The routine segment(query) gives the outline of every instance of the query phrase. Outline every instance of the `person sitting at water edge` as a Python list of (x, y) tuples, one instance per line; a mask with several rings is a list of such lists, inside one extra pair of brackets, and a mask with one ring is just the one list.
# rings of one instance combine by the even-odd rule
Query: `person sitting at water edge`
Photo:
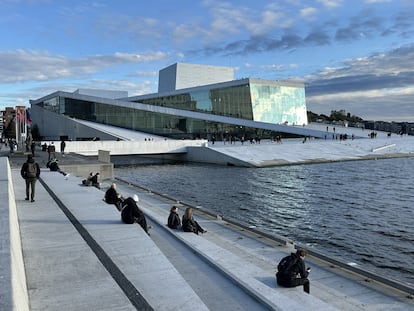
[(123, 201), (122, 209), (121, 214), (121, 218), (124, 223), (129, 224), (137, 223), (143, 228), (145, 232), (149, 235), (149, 234), (148, 230), (152, 227), (147, 226), (147, 224), (145, 216), (143, 212), (138, 206), (137, 204), (139, 200), (138, 196), (136, 194), (132, 197), (134, 198), (129, 197)]
[(106, 191), (104, 200), (105, 200), (106, 203), (115, 205), (120, 212), (122, 208), (122, 202), (123, 202), (121, 194), (116, 191), (116, 184), (114, 183), (112, 183), (109, 189)]
[(198, 223), (198, 222), (194, 220), (191, 207), (187, 207), (189, 208), (186, 208), (185, 212), (182, 218), (182, 227), (184, 232), (192, 232), (198, 235), (200, 231), (202, 233), (208, 232), (202, 228)]
[(294, 287), (302, 285), (305, 292), (309, 294), (310, 292), (310, 282), (308, 278), (310, 268), (305, 268), (304, 258), (308, 255), (306, 250), (298, 249), (296, 253), (292, 253), (281, 260), (278, 266), (278, 271), (276, 274), (277, 284), (286, 287)]
[(170, 210), (170, 214), (168, 218), (168, 227), (172, 229), (176, 229), (180, 227), (181, 227), (181, 221), (178, 212), (178, 207), (174, 205), (175, 206), (172, 206)]

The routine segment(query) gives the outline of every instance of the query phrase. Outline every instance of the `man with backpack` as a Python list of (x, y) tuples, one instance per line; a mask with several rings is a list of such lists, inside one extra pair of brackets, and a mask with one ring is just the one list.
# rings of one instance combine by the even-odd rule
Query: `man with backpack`
[[(38, 164), (33, 158), (34, 157), (30, 154), (29, 153), (27, 160), (23, 165), (21, 169), (21, 176), (25, 179), (26, 185), (26, 196), (25, 200), (29, 200), (29, 194), (30, 196), (31, 202), (34, 202), (35, 192), (35, 186), (36, 182), (39, 177), (40, 173), (40, 168)], [(30, 192), (31, 189), (31, 194)]]
[(278, 271), (276, 274), (277, 284), (286, 287), (294, 287), (298, 286), (303, 285), (304, 291), (309, 294), (310, 292), (310, 282), (308, 278), (307, 278), (311, 268), (305, 268), (304, 258), (306, 257), (307, 251), (302, 249), (298, 249), (297, 252), (283, 258), (278, 265)]

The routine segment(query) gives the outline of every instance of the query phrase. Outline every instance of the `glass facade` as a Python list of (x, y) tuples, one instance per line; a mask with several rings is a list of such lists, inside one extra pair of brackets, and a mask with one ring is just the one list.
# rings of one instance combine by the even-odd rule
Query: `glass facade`
[(237, 86), (225, 87), (207, 90), (203, 90), (142, 100), (141, 103), (194, 111), (214, 114), (244, 119), (277, 124), (281, 124), (300, 125), (307, 124), (307, 114), (304, 87), (299, 87), (276, 85), (260, 83), (247, 83)]
[(254, 121), (258, 121), (276, 124), (302, 125), (307, 124), (307, 115), (305, 97), (305, 92), (304, 88), (258, 84), (251, 83), (252, 106), (254, 118)]
[(179, 94), (164, 96), (148, 99), (139, 100), (140, 103), (167, 107), (186, 110), (208, 113), (252, 120), (253, 116), (252, 110), (249, 83), (248, 85), (247, 83), (242, 85), (205, 90), (198, 90)]
[[(188, 92), (139, 100), (139, 103), (224, 116), (276, 124), (286, 123), (291, 124), (307, 124), (307, 119), (304, 87), (296, 86), (283, 86), (270, 83), (253, 83), (246, 79), (241, 84), (208, 89), (195, 89)], [(270, 136), (274, 134), (258, 128), (248, 128), (237, 125), (178, 116), (101, 103), (97, 102), (80, 100), (68, 97), (55, 97), (39, 104), (44, 108), (71, 117), (169, 137), (176, 138), (204, 138), (211, 139), (212, 135), (219, 139), (226, 139), (230, 136), (244, 137), (248, 139), (254, 136)]]

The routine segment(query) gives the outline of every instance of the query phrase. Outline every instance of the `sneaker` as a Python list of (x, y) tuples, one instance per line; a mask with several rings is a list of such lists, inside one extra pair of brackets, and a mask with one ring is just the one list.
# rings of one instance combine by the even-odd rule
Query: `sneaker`
[(66, 181), (70, 175), (71, 174), (66, 174), (65, 177)]
[(25, 200), (29, 200), (28, 196), (27, 198), (26, 196)]
[(34, 198), (33, 200), (32, 198), (31, 202), (35, 202)]

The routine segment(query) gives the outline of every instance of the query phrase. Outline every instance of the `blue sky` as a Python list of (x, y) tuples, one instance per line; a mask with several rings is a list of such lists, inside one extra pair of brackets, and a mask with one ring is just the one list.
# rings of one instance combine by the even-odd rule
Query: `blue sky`
[(308, 110), (329, 115), (331, 111), (341, 109), (369, 120), (400, 121), (414, 122), (414, 11), (414, 0), (317, 0), (313, 1), (291, 0), (268, 1), (260, 0), (219, 1), (171, 0), (138, 1), (116, 0), (76, 1), (68, 0), (0, 0), (0, 110), (7, 106), (29, 105), (29, 99), (36, 99), (58, 90), (72, 92), (79, 88), (107, 89), (128, 91), (130, 96), (157, 92), (158, 70), (177, 62), (235, 67), (235, 79), (250, 77), (274, 80), (292, 80), (305, 82)]

